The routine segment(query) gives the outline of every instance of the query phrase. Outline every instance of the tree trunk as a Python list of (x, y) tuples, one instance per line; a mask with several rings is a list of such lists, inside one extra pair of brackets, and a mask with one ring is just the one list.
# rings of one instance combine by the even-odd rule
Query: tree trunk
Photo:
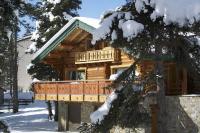
[(13, 113), (19, 112), (18, 111), (18, 106), (19, 108), (18, 99), (18, 80), (17, 76), (18, 70), (17, 59), (18, 59), (17, 44), (17, 34), (16, 27), (13, 28), (15, 28), (14, 32), (14, 36), (13, 39), (14, 37), (13, 46), (14, 51), (13, 55), (14, 53), (13, 62), (13, 69), (12, 67), (13, 71)]
[(164, 68), (162, 60), (161, 62), (162, 58), (161, 60), (162, 54), (162, 46), (161, 44), (157, 44), (156, 51), (156, 62), (155, 66), (156, 76), (157, 92), (157, 99), (158, 111), (158, 115), (157, 113), (158, 117), (157, 116), (158, 120), (158, 133), (166, 133), (166, 103), (165, 95), (164, 78)]
[(58, 101), (54, 101), (55, 106), (55, 110), (54, 121), (58, 121)]
[(166, 118), (165, 120), (166, 114), (166, 107), (165, 92), (164, 84), (163, 71), (163, 64), (160, 60), (159, 62), (157, 62), (156, 66), (157, 74), (156, 72), (157, 78), (157, 82), (156, 80), (157, 86), (157, 96), (158, 112), (158, 133), (166, 133), (166, 122), (165, 124)]
[(47, 103), (48, 115), (49, 115), (48, 117), (51, 121), (53, 119), (52, 106), (50, 101), (45, 102)]

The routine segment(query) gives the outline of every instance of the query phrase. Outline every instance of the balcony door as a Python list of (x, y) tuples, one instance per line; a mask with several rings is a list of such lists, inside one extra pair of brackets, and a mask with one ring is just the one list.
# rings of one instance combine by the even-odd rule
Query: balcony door
[(66, 71), (66, 75), (65, 79), (72, 80), (86, 80), (86, 77), (85, 70), (68, 70), (70, 71)]

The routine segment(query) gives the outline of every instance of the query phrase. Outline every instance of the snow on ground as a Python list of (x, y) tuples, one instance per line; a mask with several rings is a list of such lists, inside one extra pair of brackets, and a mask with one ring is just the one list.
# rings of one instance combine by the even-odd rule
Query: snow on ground
[(12, 133), (52, 133), (57, 133), (57, 128), (58, 126), (56, 122), (48, 120), (48, 113), (45, 101), (35, 101), (35, 102), (30, 104), (26, 106), (20, 106), (19, 112), (15, 114), (12, 113), (7, 110), (0, 110), (0, 112), (5, 112), (0, 114), (0, 120), (1, 120), (5, 121), (8, 125), (11, 132)]
[[(32, 99), (33, 95), (33, 92), (19, 92), (18, 95), (18, 99)], [(7, 92), (4, 92), (4, 99), (11, 99), (11, 96), (9, 91), (5, 91)]]

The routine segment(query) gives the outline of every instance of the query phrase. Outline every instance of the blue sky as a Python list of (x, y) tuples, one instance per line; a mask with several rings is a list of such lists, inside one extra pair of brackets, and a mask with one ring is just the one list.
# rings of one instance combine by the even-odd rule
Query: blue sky
[(81, 16), (88, 17), (99, 18), (100, 16), (105, 10), (114, 9), (119, 6), (125, 3), (125, 0), (82, 0), (82, 6), (81, 4), (82, 9), (80, 10), (79, 11), (79, 15)]
[[(105, 11), (110, 9), (114, 9), (119, 6), (125, 3), (125, 0), (82, 0), (82, 3), (81, 8), (78, 12), (80, 16), (87, 17), (96, 18), (100, 18), (100, 15)], [(20, 31), (19, 36), (20, 37), (23, 35), (24, 31), (24, 29), (21, 29), (21, 33)]]

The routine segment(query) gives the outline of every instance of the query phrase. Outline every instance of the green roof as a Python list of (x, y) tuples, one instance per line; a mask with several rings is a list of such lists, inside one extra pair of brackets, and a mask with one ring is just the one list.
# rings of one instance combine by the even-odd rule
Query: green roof
[[(74, 31), (75, 29), (80, 28), (92, 34), (92, 33), (95, 29), (94, 27), (86, 23), (85, 23), (78, 19), (74, 19), (74, 20), (71, 21), (73, 22), (67, 22), (70, 24), (66, 24), (66, 28), (65, 26), (52, 37), (41, 49), (36, 52), (32, 60), (32, 63), (36, 63), (41, 61), (45, 57), (61, 43), (66, 37), (70, 35), (70, 33)], [(64, 27), (64, 31), (63, 29)]]

